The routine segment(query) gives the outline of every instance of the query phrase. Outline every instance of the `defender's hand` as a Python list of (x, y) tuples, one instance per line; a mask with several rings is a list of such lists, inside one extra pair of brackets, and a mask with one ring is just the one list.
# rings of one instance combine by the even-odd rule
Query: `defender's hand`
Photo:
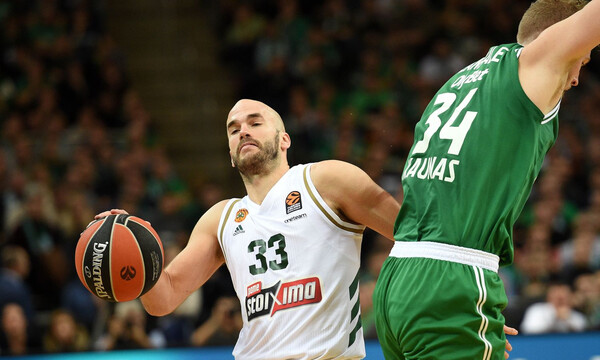
[[(504, 325), (504, 333), (507, 335), (517, 335), (518, 333), (519, 332), (515, 329)], [(507, 338), (505, 348), (505, 359), (507, 359), (509, 358), (509, 354), (508, 352), (512, 351), (512, 346), (508, 340)]]

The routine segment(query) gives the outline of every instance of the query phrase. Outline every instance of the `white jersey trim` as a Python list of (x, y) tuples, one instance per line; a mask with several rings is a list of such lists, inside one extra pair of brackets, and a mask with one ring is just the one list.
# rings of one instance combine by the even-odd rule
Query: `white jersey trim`
[(328, 219), (335, 225), (341, 229), (355, 233), (362, 234), (364, 231), (365, 227), (361, 225), (357, 224), (350, 223), (343, 220), (328, 206), (324, 200), (320, 195), (313, 183), (309, 173), (309, 170), (312, 164), (308, 164), (305, 168), (303, 172), (303, 177), (305, 185), (307, 189), (312, 200), (325, 216)]
[(479, 250), (441, 243), (433, 242), (424, 242), (420, 241), (414, 242), (400, 241), (396, 241), (390, 253), (390, 257), (405, 258), (427, 258), (454, 262), (472, 266), (480, 267), (497, 273), (499, 266), (499, 256)]
[[(558, 112), (560, 108), (561, 99), (558, 103), (550, 112), (546, 114), (540, 124), (542, 125), (547, 123), (554, 119), (558, 113)], [(516, 49), (515, 50), (517, 58), (519, 58), (523, 49), (523, 47)], [(520, 44), (519, 44), (519, 45), (523, 46)]]
[(544, 124), (549, 122), (554, 119), (557, 115), (560, 108), (561, 101), (558, 102), (558, 103), (549, 113), (545, 115), (543, 121), (539, 124)]
[(476, 309), (477, 313), (481, 316), (482, 320), (478, 331), (478, 335), (484, 344), (484, 354), (481, 360), (490, 360), (492, 353), (492, 345), (486, 337), (486, 333), (489, 325), (489, 320), (483, 312), (483, 308), (487, 300), (487, 290), (485, 282), (485, 278), (482, 267), (473, 266), (476, 281), (479, 292), (479, 296), (478, 301), (476, 305)]

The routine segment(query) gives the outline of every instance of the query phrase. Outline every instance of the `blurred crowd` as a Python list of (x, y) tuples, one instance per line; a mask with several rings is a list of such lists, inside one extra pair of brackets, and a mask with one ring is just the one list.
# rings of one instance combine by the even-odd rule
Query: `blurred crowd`
[[(76, 239), (97, 212), (120, 207), (151, 222), (164, 243), (167, 263), (184, 247), (193, 226), (206, 209), (225, 196), (226, 191), (211, 181), (186, 181), (177, 174), (154, 124), (169, 119), (153, 119), (128, 77), (123, 50), (105, 28), (107, 14), (103, 0), (14, 0), (0, 2), (0, 283), (0, 355), (32, 353), (184, 346), (233, 345), (241, 325), (240, 309), (225, 268), (219, 269), (213, 278), (172, 314), (158, 319), (147, 315), (138, 301), (114, 304), (95, 299), (79, 282), (73, 264)], [(326, 0), (318, 3), (293, 0), (216, 1), (200, 0), (221, 47), (218, 56), (233, 77), (236, 96), (261, 100), (279, 111), (292, 138), (291, 165), (333, 158), (356, 164), (401, 201), (401, 171), (412, 142), (412, 131), (422, 111), (441, 83), (456, 71), (483, 56), (491, 45), (514, 42), (518, 21), (529, 2), (509, 0)], [(514, 232), (516, 263), (501, 270), (510, 302), (505, 312), (507, 324), (527, 333), (570, 332), (600, 329), (600, 62), (593, 60), (582, 72), (579, 87), (567, 93), (561, 109), (561, 133), (546, 162)], [(364, 331), (368, 338), (375, 338), (371, 305), (373, 285), (392, 243), (368, 230), (363, 243), (361, 293)]]
[(0, 354), (137, 348), (188, 345), (194, 331), (210, 316), (212, 307), (220, 296), (231, 296), (232, 290), (226, 269), (220, 270), (203, 291), (212, 295), (205, 298), (198, 291), (172, 316), (159, 319), (148, 317), (138, 302), (116, 305), (99, 301), (83, 288), (75, 272), (74, 251), (80, 233), (99, 211), (120, 207), (151, 222), (162, 238), (168, 262), (186, 243), (188, 235), (201, 214), (223, 196), (219, 187), (211, 183), (187, 183), (178, 176), (153, 126), (154, 122), (135, 89), (131, 86), (125, 68), (125, 56), (114, 39), (106, 30), (105, 10), (101, 1), (56, 0), (17, 0), (0, 2), (0, 143), (0, 317)]

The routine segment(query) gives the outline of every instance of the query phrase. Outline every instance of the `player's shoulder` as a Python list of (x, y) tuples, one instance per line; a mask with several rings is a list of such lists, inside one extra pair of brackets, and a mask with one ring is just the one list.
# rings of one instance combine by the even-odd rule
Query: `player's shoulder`
[(228, 209), (230, 209), (234, 199), (226, 199), (218, 202), (212, 206), (201, 216), (196, 225), (194, 229), (194, 233), (199, 233), (216, 234), (222, 217)]
[(240, 200), (238, 199), (225, 199), (220, 201), (215, 204), (207, 211), (212, 212), (213, 212), (221, 214), (226, 207), (228, 203), (232, 202), (235, 200)]
[(359, 169), (358, 167), (350, 163), (344, 161), (338, 160), (325, 160), (318, 162), (311, 164), (311, 175), (314, 181), (314, 176), (343, 176), (350, 172), (355, 171)]
[(233, 199), (226, 199), (218, 202), (211, 207), (202, 215), (201, 219), (208, 223), (218, 223), (222, 215), (226, 209), (231, 206), (230, 203), (234, 203)]
[(364, 172), (357, 166), (347, 162), (339, 160), (325, 160), (312, 164), (310, 174), (311, 179), (314, 185), (319, 191), (327, 189), (334, 190), (340, 190), (352, 179), (360, 178)]

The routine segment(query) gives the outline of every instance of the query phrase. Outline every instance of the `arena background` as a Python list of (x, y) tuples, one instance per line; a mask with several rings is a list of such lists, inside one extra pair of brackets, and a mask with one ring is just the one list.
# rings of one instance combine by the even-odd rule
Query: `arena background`
[[(435, 90), (451, 74), (484, 55), (491, 45), (513, 42), (519, 18), (530, 2), (521, 0), (328, 0), (320, 2), (292, 0), (220, 1), (14, 0), (0, 2), (0, 134), (1, 238), (0, 305), (3, 309), (0, 333), (0, 356), (9, 356), (17, 333), (26, 334), (24, 353), (36, 358), (200, 358), (213, 359), (230, 358), (240, 322), (227, 270), (223, 268), (171, 316), (156, 318), (146, 315), (137, 302), (116, 305), (99, 301), (84, 290), (74, 272), (73, 259), (77, 237), (96, 213), (109, 208), (123, 208), (151, 222), (164, 242), (168, 261), (184, 246), (192, 227), (204, 211), (221, 198), (244, 195), (239, 175), (229, 165), (224, 123), (229, 108), (240, 98), (260, 99), (280, 112), (293, 141), (290, 157), (291, 165), (335, 157), (358, 165), (387, 190), (401, 199), (400, 174), (412, 140), (412, 129)], [(600, 170), (600, 65), (596, 51), (582, 73), (579, 87), (567, 93), (561, 107), (561, 136), (548, 156), (531, 197), (515, 229), (516, 264), (501, 270), (510, 303), (505, 312), (507, 324), (520, 329), (527, 307), (545, 300), (548, 288), (559, 282), (571, 285), (565, 299), (586, 321), (585, 331), (574, 334), (521, 335), (512, 338), (514, 359), (597, 359), (600, 355)], [(381, 359), (374, 329), (370, 296), (381, 264), (392, 244), (368, 230), (363, 241), (361, 292), (364, 331), (368, 341), (368, 359)], [(198, 331), (209, 322), (220, 324), (210, 338), (199, 339)]]

